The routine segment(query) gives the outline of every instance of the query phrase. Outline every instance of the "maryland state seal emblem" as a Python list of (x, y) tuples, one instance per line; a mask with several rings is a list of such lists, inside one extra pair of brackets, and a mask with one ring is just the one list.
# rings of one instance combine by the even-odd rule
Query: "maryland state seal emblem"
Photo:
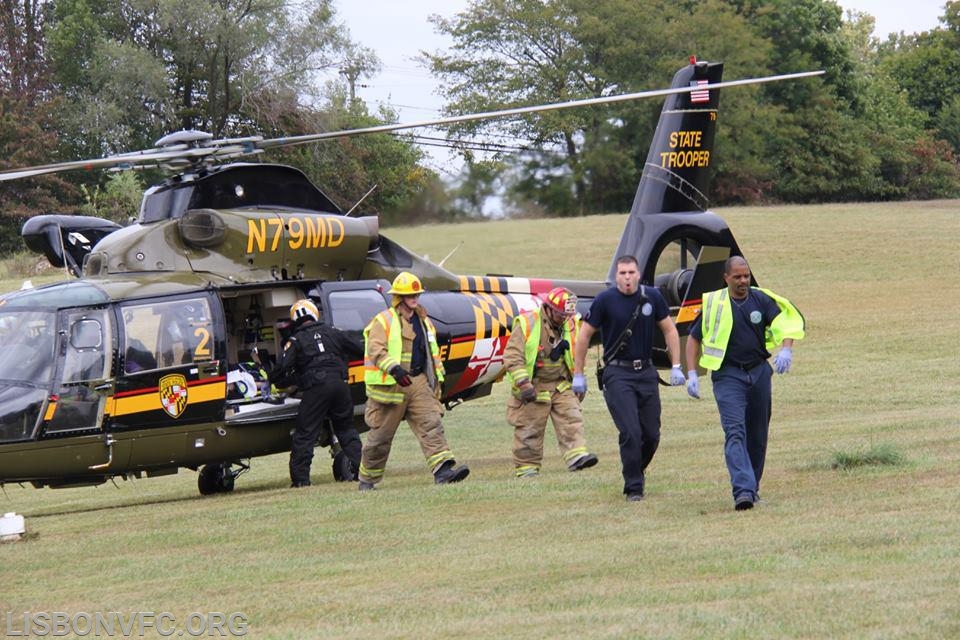
[(160, 399), (163, 409), (172, 417), (177, 418), (182, 414), (187, 404), (188, 398), (188, 390), (185, 376), (178, 374), (172, 374), (162, 377), (159, 381), (159, 391)]

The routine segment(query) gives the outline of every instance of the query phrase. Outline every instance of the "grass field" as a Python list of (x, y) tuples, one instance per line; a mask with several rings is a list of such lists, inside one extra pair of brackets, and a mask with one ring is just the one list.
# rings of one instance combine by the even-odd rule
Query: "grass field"
[[(584, 401), (589, 446), (601, 457), (599, 466), (576, 475), (565, 472), (549, 435), (543, 474), (532, 482), (513, 479), (503, 384), (489, 397), (455, 408), (445, 419), (450, 445), (473, 474), (461, 485), (434, 487), (409, 429), (400, 428), (381, 491), (366, 495), (331, 479), (325, 450), (318, 450), (312, 488), (289, 490), (285, 455), (257, 459), (232, 494), (199, 498), (195, 473), (61, 491), (6, 486), (1, 509), (26, 515), (27, 537), (0, 547), (0, 608), (12, 613), (16, 630), (24, 612), (171, 612), (181, 629), (190, 612), (243, 612), (250, 638), (880, 638), (960, 638), (960, 517), (960, 377), (956, 337), (960, 312), (960, 201), (721, 209), (761, 284), (792, 298), (808, 319), (808, 337), (795, 348), (793, 371), (774, 380), (774, 413), (761, 505), (752, 511), (734, 513), (722, 453), (722, 434), (706, 377), (699, 403), (680, 389), (664, 389), (662, 444), (648, 475), (646, 501), (626, 504), (622, 496), (615, 430), (595, 387)], [(458, 273), (490, 272), (597, 279), (604, 277), (625, 220), (623, 215), (564, 220), (492, 222), (389, 230), (386, 235), (437, 260), (464, 241), (445, 266)], [(833, 467), (838, 457), (861, 459), (869, 464)], [(869, 453), (893, 452), (876, 464)]]

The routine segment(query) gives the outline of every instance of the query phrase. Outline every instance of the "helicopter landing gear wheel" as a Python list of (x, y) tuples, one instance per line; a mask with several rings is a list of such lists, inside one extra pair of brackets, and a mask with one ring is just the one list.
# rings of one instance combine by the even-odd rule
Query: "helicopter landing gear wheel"
[[(201, 495), (211, 495), (217, 493), (224, 493), (233, 491), (236, 477), (249, 469), (249, 464), (239, 463), (219, 464), (209, 464), (204, 466), (200, 471), (198, 477), (198, 488)], [(232, 467), (236, 464), (239, 468), (235, 470)]]
[(357, 480), (357, 470), (347, 456), (345, 452), (341, 450), (334, 455), (332, 468), (334, 479), (339, 482), (353, 481)]

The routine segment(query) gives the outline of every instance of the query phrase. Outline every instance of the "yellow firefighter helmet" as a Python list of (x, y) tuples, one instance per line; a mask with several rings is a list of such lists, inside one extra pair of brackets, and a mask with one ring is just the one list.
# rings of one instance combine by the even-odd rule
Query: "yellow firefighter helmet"
[(398, 274), (393, 281), (391, 288), (388, 293), (399, 296), (410, 295), (418, 295), (424, 292), (420, 279), (415, 275), (405, 271)]

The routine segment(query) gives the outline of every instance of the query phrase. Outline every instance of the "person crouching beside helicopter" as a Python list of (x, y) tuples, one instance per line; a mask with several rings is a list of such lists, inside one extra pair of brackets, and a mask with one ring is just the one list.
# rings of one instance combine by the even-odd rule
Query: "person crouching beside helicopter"
[(391, 306), (374, 317), (364, 330), (365, 344), (365, 384), (367, 399), (365, 418), (369, 431), (363, 446), (359, 477), (359, 490), (364, 491), (375, 489), (383, 476), (393, 440), (400, 422), (405, 419), (418, 440), (437, 484), (455, 483), (465, 479), (470, 472), (467, 466), (457, 466), (446, 440), (442, 423), (443, 408), (439, 400), (444, 374), (436, 338), (436, 330), (418, 301), (423, 289), (419, 278), (407, 271), (396, 275), (389, 292), (393, 297)]
[(577, 471), (597, 465), (598, 457), (587, 450), (579, 397), (572, 391), (573, 349), (579, 332), (580, 320), (576, 313), (577, 297), (564, 287), (556, 287), (548, 293), (540, 309), (520, 314), (516, 317), (503, 357), (507, 377), (511, 384), (511, 395), (507, 403), (507, 420), (514, 429), (513, 457), (516, 477), (523, 478), (538, 476), (541, 467), (547, 418), (552, 420), (563, 460), (569, 471)]
[(359, 469), (362, 447), (359, 435), (353, 424), (353, 404), (347, 381), (349, 359), (360, 359), (362, 352), (360, 345), (334, 326), (319, 323), (320, 314), (316, 305), (308, 299), (300, 299), (291, 306), (290, 317), (294, 324), (293, 333), (285, 342), (277, 364), (269, 374), (270, 382), (284, 387), (286, 381), (294, 378), (301, 395), (291, 448), (289, 467), (292, 487), (310, 486), (310, 469), (315, 447), (325, 420), (329, 417), (334, 433), (354, 472)]

